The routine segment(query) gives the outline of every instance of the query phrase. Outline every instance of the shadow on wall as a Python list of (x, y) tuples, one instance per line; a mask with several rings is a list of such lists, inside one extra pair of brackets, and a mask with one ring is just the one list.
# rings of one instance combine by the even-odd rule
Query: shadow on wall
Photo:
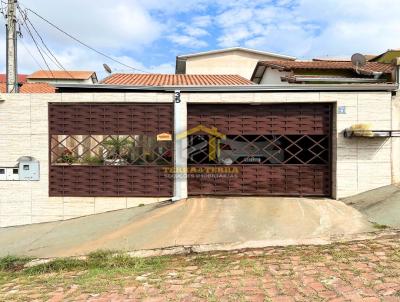
[[(391, 139), (387, 137), (376, 137), (372, 138), (362, 137), (353, 137), (351, 138), (342, 138), (346, 140), (346, 148), (353, 149), (357, 150), (357, 160), (376, 160), (380, 161), (377, 157), (382, 153), (381, 161), (386, 161), (390, 161), (390, 143), (389, 145)], [(343, 136), (343, 130), (339, 135)], [(387, 153), (384, 151), (387, 150)]]

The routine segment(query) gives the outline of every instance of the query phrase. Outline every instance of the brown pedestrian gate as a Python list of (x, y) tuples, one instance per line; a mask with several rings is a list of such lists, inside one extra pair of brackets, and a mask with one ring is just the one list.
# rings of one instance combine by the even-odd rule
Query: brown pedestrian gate
[[(166, 177), (165, 168), (173, 168), (173, 105), (169, 104), (77, 103), (51, 103), (49, 107), (49, 158), (50, 162), (49, 173), (49, 196), (75, 196), (112, 197), (147, 196), (156, 197), (173, 196), (173, 178)], [(165, 139), (159, 139), (160, 135)]]
[[(220, 105), (198, 104), (190, 104), (188, 108), (188, 129), (200, 129), (195, 134), (189, 130), (188, 145), (188, 187), (189, 195), (254, 195), (311, 196), (331, 196), (331, 104), (282, 104), (260, 105), (228, 104)], [(203, 173), (189, 173), (194, 171), (200, 171)]]

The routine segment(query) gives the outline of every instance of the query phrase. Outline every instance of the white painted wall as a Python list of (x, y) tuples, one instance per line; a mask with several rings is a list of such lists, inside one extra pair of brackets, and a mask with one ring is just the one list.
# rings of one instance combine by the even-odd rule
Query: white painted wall
[(241, 50), (234, 50), (221, 53), (217, 53), (186, 58), (186, 74), (237, 74), (242, 76), (245, 78), (250, 79), (258, 62), (259, 61), (282, 60), (281, 58), (248, 52)]
[(94, 84), (94, 82), (92, 78), (90, 78), (85, 80), (75, 79), (27, 79), (27, 82), (30, 83), (40, 83), (59, 84)]
[[(92, 198), (48, 197), (48, 102), (172, 102), (173, 93), (152, 93), (91, 93), (69, 94), (2, 94), (1, 97), (7, 101), (0, 103), (0, 166), (14, 166), (19, 156), (30, 155), (40, 160), (40, 181), (25, 182), (13, 181), (0, 181), (0, 227), (66, 219), (136, 206), (141, 203), (150, 203), (162, 200), (162, 198)], [(392, 163), (393, 139), (346, 139), (341, 135), (344, 129), (356, 123), (371, 122), (375, 128), (390, 130), (394, 124), (392, 114), (393, 101), (390, 92), (351, 92), (347, 93), (313, 92), (299, 92), (277, 93), (182, 93), (182, 99), (189, 103), (242, 103), (246, 102), (261, 103), (285, 103), (330, 102), (340, 106), (346, 106), (346, 114), (335, 114), (334, 134), (334, 158), (333, 173), (335, 197), (340, 198), (359, 193), (392, 183), (392, 171), (394, 166)]]
[(282, 71), (277, 70), (279, 69), (273, 69), (269, 67), (265, 70), (265, 71), (260, 83), (260, 84), (271, 85), (281, 85), (279, 84), (287, 85), (289, 84), (286, 80), (284, 83), (281, 79), (281, 77), (286, 76), (290, 74), (290, 72)]

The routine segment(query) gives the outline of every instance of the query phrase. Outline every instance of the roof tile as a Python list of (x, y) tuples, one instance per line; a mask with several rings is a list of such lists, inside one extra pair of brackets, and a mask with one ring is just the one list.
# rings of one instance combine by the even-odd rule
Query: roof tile
[[(285, 70), (302, 69), (333, 69), (350, 70), (355, 71), (355, 66), (349, 61), (284, 61), (261, 61), (257, 64), (264, 66)], [(367, 62), (365, 66), (359, 68), (360, 71), (371, 72), (375, 72), (392, 73), (394, 69), (393, 65), (389, 64), (374, 62)]]
[(90, 78), (95, 73), (92, 71), (57, 71), (39, 70), (26, 77), (29, 79), (57, 79), (72, 80), (70, 79), (77, 80), (86, 80)]
[(100, 81), (102, 84), (117, 85), (146, 86), (213, 86), (252, 85), (254, 83), (238, 75), (209, 75), (175, 74), (114, 74)]
[[(28, 93), (26, 94), (35, 93), (55, 93), (56, 89), (52, 86), (50, 84), (44, 83), (25, 83), (19, 88), (19, 92), (22, 93)], [(0, 93), (6, 93), (6, 84), (4, 83), (0, 83)]]

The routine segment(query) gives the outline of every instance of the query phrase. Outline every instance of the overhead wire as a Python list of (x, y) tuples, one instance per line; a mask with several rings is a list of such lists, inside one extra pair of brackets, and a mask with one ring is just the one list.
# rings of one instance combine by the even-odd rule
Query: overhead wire
[(43, 68), (41, 64), (39, 62), (33, 55), (31, 51), (29, 49), (25, 44), (22, 39), (20, 40), (23, 46), (28, 53), (31, 57), (35, 63), (36, 63), (40, 70), (43, 70)]
[(45, 48), (46, 51), (42, 50), (55, 65), (63, 70), (72, 78), (74, 78), (73, 76), (62, 64), (53, 53), (46, 44), (44, 40), (29, 18), (27, 14), (23, 12), (19, 5), (17, 7), (23, 19), (27, 21), (26, 26), (30, 25), (33, 30), (36, 34)]
[(43, 54), (35, 38), (29, 28), (24, 18), (22, 18), (23, 23), (20, 24), (28, 33), (35, 45), (42, 59), (46, 66), (53, 78), (55, 78), (55, 77), (52, 71)]
[(118, 60), (98, 50), (84, 42), (72, 35), (67, 32), (52, 22), (43, 17), (36, 12), (29, 8), (25, 7), (26, 10), (32, 13), (39, 18), (59, 31), (75, 41), (80, 44), (91, 50), (104, 57), (114, 62), (133, 70), (138, 71), (145, 73), (150, 73), (147, 71), (143, 70), (133, 67)]

